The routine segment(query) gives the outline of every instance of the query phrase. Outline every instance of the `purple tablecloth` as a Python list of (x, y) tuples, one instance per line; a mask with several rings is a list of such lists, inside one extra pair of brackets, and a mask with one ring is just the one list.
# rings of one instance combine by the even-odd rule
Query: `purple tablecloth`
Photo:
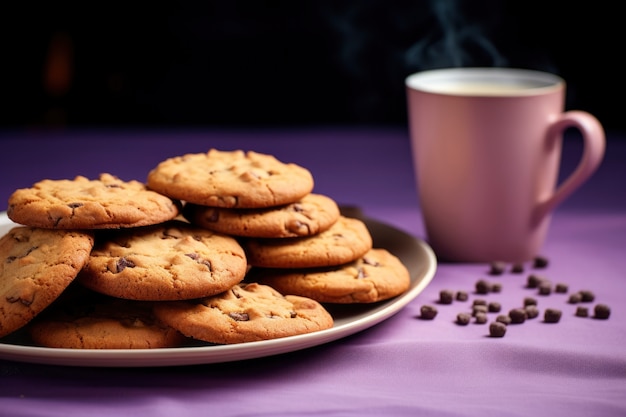
[[(232, 363), (154, 368), (88, 368), (21, 363), (0, 360), (0, 416), (188, 416), (208, 415), (231, 416), (418, 416), (476, 415), (481, 416), (626, 416), (626, 153), (626, 137), (609, 133), (606, 159), (594, 177), (556, 211), (543, 253), (551, 262), (541, 273), (552, 281), (568, 283), (570, 292), (586, 289), (594, 291), (596, 298), (589, 308), (600, 302), (612, 307), (609, 320), (575, 317), (575, 306), (567, 302), (568, 294), (540, 295), (525, 287), (530, 265), (520, 274), (488, 275), (488, 264), (439, 264), (433, 281), (417, 298), (390, 319), (347, 338), (296, 352)], [(424, 239), (406, 129), (376, 128), (317, 128), (311, 129), (219, 130), (180, 130), (8, 132), (0, 133), (0, 210), (6, 210), (6, 199), (15, 188), (28, 186), (43, 178), (93, 177), (106, 171), (125, 179), (145, 179), (148, 170), (167, 157), (214, 148), (257, 150), (309, 168), (316, 179), (315, 191), (332, 197), (342, 204), (358, 206), (367, 215)], [(503, 311), (520, 306), (526, 296), (538, 298), (540, 310), (551, 307), (564, 311), (560, 323), (548, 325), (540, 317), (519, 325), (510, 325), (504, 338), (488, 338), (488, 325), (459, 326), (453, 322), (460, 311), (469, 311), (469, 304), (457, 301), (450, 305), (437, 305), (440, 290), (467, 290), (472, 300), (475, 282), (481, 278), (502, 283), (502, 292), (482, 297), (502, 304)], [(571, 170), (580, 154), (580, 143), (575, 137), (565, 143), (564, 171)], [(440, 314), (432, 321), (417, 319), (423, 304), (436, 305)]]

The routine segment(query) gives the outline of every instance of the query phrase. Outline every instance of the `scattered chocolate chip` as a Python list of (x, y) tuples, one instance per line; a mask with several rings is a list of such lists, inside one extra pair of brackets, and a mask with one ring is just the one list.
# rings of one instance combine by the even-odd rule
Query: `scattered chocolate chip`
[(557, 283), (555, 286), (555, 292), (558, 293), (567, 293), (569, 288), (568, 289), (568, 285), (564, 283)]
[(487, 314), (485, 313), (478, 313), (473, 317), (475, 317), (475, 321), (473, 321), (477, 324), (483, 324), (487, 323), (488, 319)]
[(586, 290), (581, 290), (580, 293), (582, 298), (581, 299), (582, 302), (593, 302), (595, 299), (595, 295), (592, 291)]
[(491, 292), (496, 293), (500, 293), (502, 289), (502, 287), (501, 283), (492, 283), (491, 286)]
[(495, 321), (497, 322), (492, 322), (489, 327), (490, 336), (493, 337), (502, 337), (506, 334), (507, 328), (506, 324), (503, 323), (499, 321)]
[(471, 317), (469, 314), (465, 313), (459, 313), (457, 316), (456, 323), (460, 325), (467, 325), (471, 321)]
[(608, 305), (602, 304), (597, 304), (594, 308), (594, 317), (598, 319), (608, 319), (610, 315), (610, 308)]
[(511, 319), (509, 316), (509, 315), (502, 314), (497, 316), (496, 321), (502, 323), (506, 325), (510, 324), (512, 320)]
[(543, 256), (536, 256), (533, 261), (533, 267), (538, 269), (542, 268), (546, 268), (549, 264), (549, 260), (547, 257)]
[(525, 309), (521, 308), (515, 308), (509, 311), (509, 316), (511, 320), (511, 323), (515, 324), (519, 324), (524, 323), (527, 317), (527, 315)]
[(514, 263), (511, 268), (511, 272), (514, 273), (520, 273), (524, 272), (524, 265), (521, 263)]
[(576, 304), (582, 301), (582, 294), (579, 292), (578, 292), (570, 295), (568, 301), (571, 304)]
[(545, 280), (546, 279), (536, 274), (532, 274), (527, 277), (527, 288), (537, 288), (540, 284), (541, 282)]
[(478, 298), (473, 300), (472, 305), (475, 306), (481, 305), (485, 306), (487, 305), (487, 301), (484, 299)]
[(420, 309), (420, 316), (422, 319), (429, 320), (433, 320), (436, 316), (438, 314), (438, 310), (433, 306), (429, 305), (423, 305)]
[(527, 305), (529, 306), (525, 306), (524, 311), (525, 309), (527, 319), (533, 319), (539, 316), (539, 311), (536, 305)]
[(474, 305), (472, 311), (472, 315), (475, 316), (480, 313), (482, 313), (486, 314), (488, 311), (488, 310), (487, 306), (483, 305)]
[(453, 300), (454, 300), (455, 294), (453, 291), (449, 290), (441, 290), (439, 296), (439, 302), (442, 304), (452, 304)]
[(552, 292), (552, 284), (548, 280), (544, 280), (539, 284), (538, 289), (538, 294), (543, 295), (550, 295)]
[(481, 294), (488, 294), (491, 290), (491, 284), (485, 280), (480, 279), (482, 280), (477, 281), (475, 285), (476, 293)]
[(544, 315), (544, 321), (547, 323), (558, 323), (560, 320), (562, 313), (560, 310), (551, 308), (549, 308), (545, 310)]
[(537, 301), (535, 298), (531, 297), (525, 297), (523, 301), (523, 305), (526, 306), (533, 305), (537, 305)]
[(488, 312), (496, 313), (501, 311), (501, 304), (497, 302), (490, 302), (488, 305)]
[(499, 261), (495, 261), (490, 264), (490, 268), (489, 273), (491, 275), (501, 275), (505, 272), (506, 266), (507, 265), (503, 262)]
[(467, 292), (465, 291), (458, 291), (456, 294), (456, 300), (459, 301), (467, 301), (469, 297)]
[(587, 307), (582, 306), (578, 306), (575, 314), (578, 317), (587, 317), (589, 316), (589, 312)]

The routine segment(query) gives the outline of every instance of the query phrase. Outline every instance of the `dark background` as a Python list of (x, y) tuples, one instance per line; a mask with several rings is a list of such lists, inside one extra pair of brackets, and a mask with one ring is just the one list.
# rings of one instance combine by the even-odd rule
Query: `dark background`
[(294, 0), (276, 1), (207, 1), (197, 2), (85, 2), (69, 5), (57, 2), (3, 6), (0, 34), (2, 91), (0, 126), (13, 128), (59, 126), (209, 126), (396, 125), (406, 123), (404, 79), (410, 73), (426, 69), (455, 66), (510, 66), (543, 70), (559, 74), (568, 81), (567, 108), (591, 111), (609, 129), (623, 129), (624, 72), (621, 63), (625, 39), (623, 17), (617, 1), (586, 2), (485, 0), (385, 1), (381, 0), (321, 1)]

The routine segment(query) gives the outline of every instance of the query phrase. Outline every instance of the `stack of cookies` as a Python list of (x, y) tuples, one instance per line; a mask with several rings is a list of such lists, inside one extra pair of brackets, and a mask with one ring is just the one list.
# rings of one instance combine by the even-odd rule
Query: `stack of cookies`
[(329, 329), (334, 322), (324, 303), (369, 303), (387, 299), (405, 292), (411, 284), (408, 271), (397, 258), (383, 249), (374, 249), (368, 229), (361, 220), (342, 216), (336, 203), (328, 197), (313, 193), (313, 177), (304, 167), (279, 161), (275, 157), (254, 152), (210, 150), (206, 153), (185, 155), (164, 160), (148, 173), (146, 184), (135, 181), (126, 182), (106, 173), (96, 179), (44, 180), (26, 189), (16, 190), (9, 199), (8, 218), (20, 224), (0, 239), (0, 255), (5, 260), (0, 271), (0, 338), (24, 327), (36, 344), (49, 347), (117, 349), (170, 347), (183, 345), (189, 338), (219, 345), (271, 339)]

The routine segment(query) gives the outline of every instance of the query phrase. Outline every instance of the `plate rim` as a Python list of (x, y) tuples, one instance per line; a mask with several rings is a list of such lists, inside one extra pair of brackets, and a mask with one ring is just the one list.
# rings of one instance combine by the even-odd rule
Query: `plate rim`
[[(49, 348), (0, 342), (0, 360), (56, 365), (102, 367), (153, 367), (194, 365), (232, 362), (282, 354), (325, 344), (360, 332), (376, 325), (396, 314), (420, 294), (432, 280), (438, 267), (434, 251), (425, 241), (389, 224), (367, 216), (359, 218), (367, 224), (384, 228), (388, 233), (393, 232), (406, 238), (410, 238), (426, 260), (421, 276), (413, 276), (415, 272), (411, 271), (411, 286), (408, 291), (373, 308), (372, 313), (321, 331), (275, 339), (228, 345), (215, 345), (150, 349), (83, 349)], [(8, 217), (5, 210), (0, 215), (0, 227), (15, 224)]]

